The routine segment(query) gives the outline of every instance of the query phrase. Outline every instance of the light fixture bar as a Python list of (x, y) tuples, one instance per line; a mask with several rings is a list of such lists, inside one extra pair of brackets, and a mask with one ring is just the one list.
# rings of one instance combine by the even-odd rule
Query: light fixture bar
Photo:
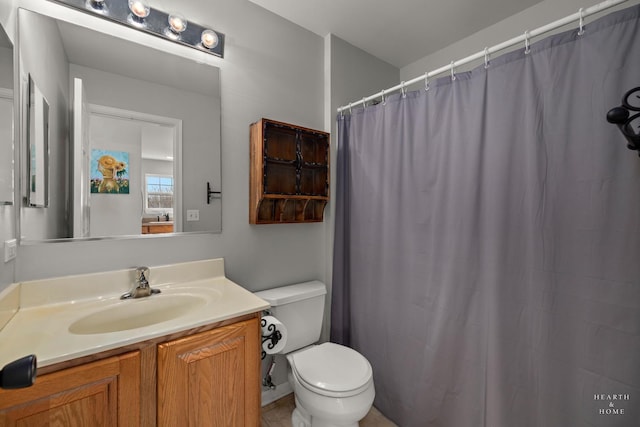
[[(224, 34), (185, 19), (185, 27), (183, 32), (170, 31), (169, 16), (174, 17), (178, 15), (174, 13), (169, 14), (151, 7), (149, 14), (145, 18), (132, 17), (132, 12), (129, 6), (129, 0), (51, 0), (96, 16), (102, 17), (134, 29), (140, 30), (172, 42), (178, 43), (222, 58), (224, 57), (224, 44), (225, 38)], [(210, 44), (212, 31), (217, 37), (212, 37), (216, 44)], [(207, 35), (204, 39), (203, 32)]]

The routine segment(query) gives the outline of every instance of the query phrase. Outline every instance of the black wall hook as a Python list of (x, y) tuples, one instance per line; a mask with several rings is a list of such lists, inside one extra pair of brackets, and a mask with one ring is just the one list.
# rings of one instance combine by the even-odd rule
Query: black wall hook
[(219, 195), (222, 193), (218, 191), (213, 191), (212, 192), (211, 187), (209, 182), (207, 182), (207, 204), (210, 204), (212, 195)]
[[(618, 127), (627, 140), (627, 148), (634, 151), (640, 151), (640, 131), (640, 118), (640, 87), (637, 87), (625, 93), (622, 99), (622, 105), (611, 109), (607, 114), (607, 121), (618, 126)], [(631, 115), (632, 111), (637, 113)]]

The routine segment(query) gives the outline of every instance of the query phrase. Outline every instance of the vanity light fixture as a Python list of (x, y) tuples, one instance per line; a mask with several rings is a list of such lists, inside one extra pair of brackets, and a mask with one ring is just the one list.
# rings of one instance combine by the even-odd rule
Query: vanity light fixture
[(168, 25), (166, 35), (171, 38), (179, 38), (181, 33), (185, 31), (187, 27), (187, 21), (182, 15), (178, 14), (170, 14), (168, 18)]
[(219, 43), (219, 39), (217, 35), (214, 30), (206, 29), (208, 30), (204, 30), (201, 34), (201, 43), (203, 47), (207, 49), (211, 49), (215, 48), (218, 44)]
[(87, 0), (86, 3), (87, 6), (90, 7), (96, 11), (102, 13), (105, 9), (106, 5), (105, 4), (105, 0)]
[(187, 25), (187, 21), (180, 15), (175, 14), (177, 15), (170, 15), (168, 20), (170, 28), (177, 33), (181, 33), (182, 32), (186, 29)]
[(197, 24), (187, 19), (179, 13), (166, 13), (150, 6), (147, 0), (50, 0), (94, 15), (108, 19), (135, 29), (140, 30), (171, 41), (220, 57), (224, 57), (224, 45), (225, 35), (212, 29)]
[(151, 10), (149, 5), (145, 1), (141, 0), (128, 0), (128, 6), (131, 13), (128, 17), (128, 21), (136, 25), (144, 25), (144, 19), (148, 17)]

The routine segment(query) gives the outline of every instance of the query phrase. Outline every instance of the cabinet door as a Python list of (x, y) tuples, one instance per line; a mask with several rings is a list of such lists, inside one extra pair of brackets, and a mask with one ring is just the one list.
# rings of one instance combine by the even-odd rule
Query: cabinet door
[(296, 129), (281, 124), (265, 121), (263, 131), (264, 136), (263, 140), (264, 160), (263, 182), (265, 194), (271, 194), (292, 195), (298, 193), (297, 181), (299, 154)]
[(0, 426), (63, 426), (67, 427), (98, 426), (135, 426), (140, 424), (140, 360), (139, 351), (122, 355), (37, 377), (35, 384), (29, 388), (14, 390), (0, 390)]
[(299, 135), (300, 149), (301, 157), (300, 172), (299, 176), (300, 180), (299, 186), (300, 194), (312, 196), (321, 196), (328, 197), (329, 185), (328, 167), (329, 153), (329, 135), (310, 131), (300, 130)]
[(260, 403), (259, 370), (260, 341), (259, 318), (252, 319), (162, 344), (158, 347), (158, 426), (189, 426), (260, 427)]

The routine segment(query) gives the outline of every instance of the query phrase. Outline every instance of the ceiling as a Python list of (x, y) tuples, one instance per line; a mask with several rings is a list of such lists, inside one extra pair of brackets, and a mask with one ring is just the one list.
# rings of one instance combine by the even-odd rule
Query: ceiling
[(399, 68), (403, 67), (443, 48), (478, 31), (532, 6), (542, 0), (346, 0), (249, 0), (252, 2), (323, 37), (331, 33), (353, 45)]
[(170, 86), (186, 91), (212, 96), (218, 96), (218, 68), (179, 57), (139, 44), (63, 21), (57, 20), (57, 24), (67, 58), (70, 63), (163, 85)]

